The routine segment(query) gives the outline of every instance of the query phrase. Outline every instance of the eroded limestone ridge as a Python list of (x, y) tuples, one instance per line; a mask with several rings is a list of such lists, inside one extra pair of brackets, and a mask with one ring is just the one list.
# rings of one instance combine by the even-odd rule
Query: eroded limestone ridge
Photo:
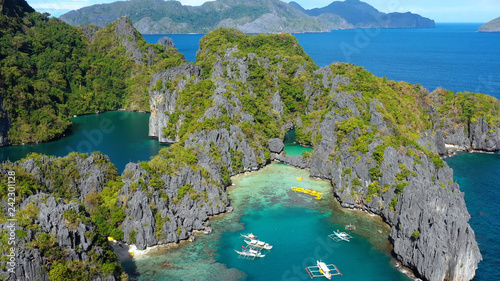
[[(155, 133), (163, 132), (163, 138), (184, 148), (201, 149), (202, 158), (222, 159), (221, 164), (231, 174), (248, 171), (262, 164), (261, 151), (265, 154), (264, 164), (274, 159), (302, 168), (308, 168), (313, 176), (331, 180), (335, 195), (344, 207), (361, 209), (379, 215), (392, 227), (391, 237), (396, 258), (425, 280), (471, 280), (481, 257), (474, 233), (468, 223), (470, 218), (461, 192), (453, 179), (453, 172), (439, 156), (448, 153), (446, 145), (454, 145), (469, 150), (496, 151), (500, 144), (498, 129), (500, 117), (499, 101), (489, 96), (473, 93), (455, 93), (441, 89), (430, 92), (420, 86), (376, 77), (363, 69), (350, 64), (336, 63), (323, 68), (316, 67), (291, 35), (245, 35), (233, 30), (215, 30), (201, 39), (196, 65), (181, 67), (157, 74), (151, 83), (150, 104), (155, 110), (154, 122), (149, 123)], [(282, 140), (285, 130), (295, 126), (298, 141), (314, 148), (313, 152), (297, 157), (286, 156), (282, 150)], [(241, 144), (226, 145), (222, 134), (218, 133), (221, 129), (240, 141), (248, 140), (249, 147)], [(186, 69), (194, 69), (200, 65), (202, 72), (194, 76), (186, 74)], [(256, 159), (257, 166), (250, 163), (252, 159)]]

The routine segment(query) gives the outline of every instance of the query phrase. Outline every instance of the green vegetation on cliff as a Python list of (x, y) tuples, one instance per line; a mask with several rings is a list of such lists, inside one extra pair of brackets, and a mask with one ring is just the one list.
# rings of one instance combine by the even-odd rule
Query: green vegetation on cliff
[[(5, 174), (9, 171), (15, 171), (16, 190), (16, 217), (18, 223), (16, 248), (27, 255), (29, 251), (39, 252), (43, 259), (42, 265), (47, 272), (50, 280), (92, 280), (99, 276), (104, 277), (113, 275), (118, 279), (123, 271), (116, 257), (108, 244), (107, 237), (113, 235), (119, 239), (123, 238), (123, 232), (117, 227), (125, 217), (124, 211), (116, 205), (118, 189), (123, 185), (113, 164), (102, 154), (96, 152), (91, 155), (72, 153), (63, 158), (57, 158), (33, 154), (15, 163), (5, 163), (0, 166), (0, 171)], [(87, 181), (89, 174), (99, 175), (101, 182), (94, 181), (94, 189), (85, 196), (85, 202), (81, 202), (83, 190), (91, 185)], [(0, 180), (0, 197), (2, 202), (8, 202), (8, 178), (3, 176)], [(0, 224), (6, 224), (7, 215), (5, 204), (0, 210)], [(9, 246), (5, 239), (8, 232), (2, 230), (0, 240), (3, 247)], [(79, 259), (71, 258), (71, 250), (78, 256), (85, 254), (89, 259)], [(29, 197), (31, 202), (23, 207), (17, 207)], [(79, 241), (72, 249), (67, 241)], [(87, 170), (92, 165), (96, 165), (97, 170)], [(27, 237), (25, 233), (30, 233), (31, 237)], [(65, 246), (59, 243), (64, 240)], [(58, 217), (63, 220), (58, 222)], [(58, 225), (57, 229), (52, 227)]]
[[(411, 168), (422, 165), (428, 174), (446, 165), (427, 143), (441, 120), (456, 120), (465, 126), (483, 117), (493, 128), (499, 124), (500, 103), (484, 94), (456, 93), (440, 90), (430, 93), (420, 86), (376, 77), (362, 68), (338, 62), (322, 69), (315, 65), (293, 36), (288, 34), (268, 35), (246, 35), (233, 29), (218, 29), (202, 38), (196, 63), (174, 67), (183, 61), (176, 51), (158, 57), (161, 48), (143, 42), (126, 19), (96, 33), (96, 38), (89, 42), (79, 33), (88, 51), (83, 56), (77, 69), (86, 71), (81, 79), (68, 78), (69, 88), (93, 89), (98, 94), (91, 97), (104, 106), (144, 104), (141, 94), (149, 76), (156, 70), (170, 68), (156, 73), (150, 84), (151, 106), (158, 106), (157, 101), (168, 102), (168, 109), (155, 113), (166, 115), (162, 134), (178, 142), (164, 149), (149, 161), (131, 167), (120, 177), (108, 159), (97, 152), (89, 156), (75, 153), (56, 159), (34, 154), (16, 163), (8, 163), (0, 166), (4, 174), (11, 169), (16, 172), (19, 200), (34, 196), (18, 213), (21, 229), (19, 236), (30, 230), (35, 232), (30, 241), (26, 237), (25, 246), (39, 251), (53, 262), (47, 269), (49, 278), (62, 280), (75, 276), (83, 280), (98, 275), (119, 275), (120, 269), (105, 240), (108, 235), (129, 243), (160, 243), (169, 236), (175, 241), (189, 238), (183, 219), (175, 220), (175, 206), (182, 206), (178, 211), (187, 210), (213, 214), (222, 212), (227, 201), (225, 188), (230, 182), (230, 175), (256, 169), (271, 161), (269, 138), (282, 138), (287, 127), (295, 126), (298, 140), (318, 148), (311, 152), (309, 158), (317, 161), (315, 168), (326, 170), (322, 176), (331, 176), (339, 170), (337, 190), (357, 204), (381, 204), (375, 207), (395, 213), (402, 195), (414, 177), (420, 176)], [(39, 222), (39, 212), (47, 212), (49, 202), (56, 206), (65, 228), (76, 233), (85, 224), (85, 237), (92, 242), (88, 262), (71, 261), (48, 228)], [(6, 202), (7, 181), (4, 177), (0, 182), (0, 197)], [(127, 96), (128, 83), (136, 85), (138, 94)], [(66, 99), (76, 105), (82, 100), (71, 100), (72, 91), (68, 90)], [(0, 222), (6, 222), (6, 212), (3, 206)], [(89, 103), (85, 110), (95, 110), (94, 103)], [(127, 200), (137, 203), (133, 211)], [(342, 166), (342, 161), (351, 161), (349, 166)], [(144, 242), (146, 232), (152, 242)], [(383, 203), (381, 196), (391, 193)], [(120, 34), (114, 42), (114, 31)], [(435, 181), (428, 175), (424, 180)], [(142, 73), (131, 77), (136, 70)], [(204, 228), (201, 221), (197, 228)], [(19, 130), (17, 123), (13, 130)]]
[[(94, 113), (122, 108), (133, 110), (149, 110), (147, 89), (152, 74), (159, 70), (184, 63), (183, 56), (174, 49), (154, 44), (148, 44), (127, 20), (122, 20), (107, 27), (96, 32), (94, 40), (89, 40), (82, 31), (55, 18), (50, 18), (45, 14), (33, 12), (21, 17), (11, 17), (0, 13), (0, 88), (5, 108), (9, 115), (11, 122), (8, 136), (11, 143), (16, 144), (48, 141), (62, 135), (71, 123), (68, 118), (74, 115)], [(129, 32), (132, 36), (125, 37), (124, 32)]]

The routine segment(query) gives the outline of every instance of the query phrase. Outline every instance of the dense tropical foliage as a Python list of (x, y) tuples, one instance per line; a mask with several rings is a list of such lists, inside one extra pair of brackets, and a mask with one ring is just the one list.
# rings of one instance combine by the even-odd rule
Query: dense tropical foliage
[[(93, 41), (86, 37), (81, 29), (70, 26), (55, 18), (51, 18), (46, 14), (35, 13), (27, 13), (25, 17), (10, 17), (0, 13), (0, 88), (5, 108), (11, 120), (9, 135), (11, 143), (27, 143), (47, 141), (62, 135), (71, 123), (69, 116), (122, 109), (149, 111), (148, 94), (147, 89), (152, 74), (159, 70), (184, 63), (183, 55), (175, 49), (145, 42), (144, 38), (136, 31), (134, 35), (124, 38), (116, 33), (116, 22), (97, 32)], [(136, 45), (143, 58), (136, 62), (124, 47), (125, 39)], [(130, 21), (125, 22), (131, 26)]]

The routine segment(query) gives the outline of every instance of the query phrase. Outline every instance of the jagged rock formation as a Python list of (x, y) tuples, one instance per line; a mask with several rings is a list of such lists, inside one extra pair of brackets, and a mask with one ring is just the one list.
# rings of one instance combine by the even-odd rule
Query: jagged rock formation
[(164, 36), (166, 37), (162, 37), (158, 42), (158, 44), (171, 48), (175, 48), (175, 44), (171, 38)]
[[(498, 109), (498, 100), (492, 97), (470, 93), (458, 93), (454, 99), (450, 99), (451, 93), (442, 89), (438, 89), (429, 95), (429, 111), (431, 112), (436, 141), (455, 146), (458, 149), (466, 151), (476, 150), (477, 151), (494, 152), (500, 150), (500, 133), (498, 129), (498, 120), (500, 117), (500, 112)], [(487, 115), (483, 114), (485, 108), (491, 108)], [(448, 152), (440, 151), (439, 154), (444, 155)]]
[[(163, 125), (172, 129), (184, 147), (200, 147), (203, 162), (210, 162), (207, 157), (217, 158), (234, 172), (233, 149), (240, 146), (217, 145), (218, 141), (222, 141), (237, 133), (245, 122), (255, 122), (258, 118), (253, 113), (253, 120), (245, 121), (240, 117), (249, 110), (244, 105), (242, 91), (252, 96), (257, 86), (256, 80), (265, 84), (269, 109), (257, 111), (267, 113), (271, 127), (275, 119), (282, 129), (291, 121), (295, 124), (298, 140), (315, 148), (308, 158), (284, 156), (281, 138), (270, 138), (266, 143), (272, 158), (297, 167), (310, 169), (311, 176), (329, 179), (332, 183), (335, 195), (344, 207), (361, 209), (381, 216), (392, 228), (390, 238), (394, 245), (394, 256), (424, 280), (472, 280), (481, 257), (474, 234), (468, 223), (470, 217), (458, 185), (454, 183), (452, 171), (437, 155), (446, 153), (445, 143), (449, 144), (447, 129), (468, 128), (467, 141), (475, 146), (485, 150), (496, 150), (500, 142), (496, 137), (499, 120), (500, 103), (483, 95), (468, 93), (450, 94), (439, 89), (430, 93), (418, 86), (377, 78), (359, 68), (346, 64), (337, 64), (313, 70), (294, 64), (293, 70), (281, 68), (288, 58), (276, 55), (277, 60), (270, 60), (271, 56), (262, 56), (263, 49), (255, 53), (246, 51), (242, 46), (250, 45), (243, 36), (229, 32), (223, 36), (236, 36), (228, 42), (240, 42), (232, 45), (220, 38), (221, 33), (211, 34), (212, 38), (201, 42), (198, 56), (205, 80), (196, 80), (195, 84), (211, 81), (213, 86), (207, 88), (209, 102), (199, 115), (203, 118), (183, 119), (183, 124), (206, 122), (208, 117), (219, 122), (219, 126), (229, 126), (230, 130), (223, 129), (224, 133), (192, 133), (182, 136), (183, 125)], [(302, 79), (304, 115), (290, 117), (290, 90), (283, 86), (274, 88), (282, 79)], [(181, 115), (187, 109), (177, 102), (175, 110), (168, 112), (157, 111), (157, 115)], [(160, 92), (150, 89), (150, 97), (170, 96), (171, 90), (165, 92), (167, 81), (157, 87), (164, 89)], [(217, 40), (225, 49), (213, 50), (210, 39)], [(241, 160), (256, 150), (242, 149)], [(222, 153), (215, 157), (202, 151), (216, 150)], [(176, 97), (177, 101), (187, 97), (187, 93), (183, 92)], [(183, 88), (190, 84), (188, 79), (183, 81)], [(472, 104), (478, 105), (476, 111), (470, 109)], [(481, 107), (489, 103), (492, 107)], [(434, 254), (437, 248), (440, 254)]]
[[(150, 91), (150, 103), (151, 113), (149, 125), (149, 136), (158, 138), (161, 143), (172, 143), (178, 141), (178, 134), (175, 133), (178, 129), (183, 118), (179, 116), (178, 120), (174, 121), (169, 116), (173, 114), (177, 107), (176, 103), (179, 93), (185, 89), (185, 85), (187, 80), (192, 78), (196, 81), (200, 80), (202, 69), (191, 63), (187, 63), (178, 67), (171, 68), (167, 70), (159, 72), (153, 75), (151, 82), (152, 88)], [(175, 81), (177, 83), (177, 87), (168, 87)], [(166, 133), (165, 129), (171, 129)], [(168, 127), (168, 123), (173, 128)]]
[[(96, 235), (96, 227), (90, 220), (86, 208), (77, 201), (83, 201), (83, 193), (90, 189), (100, 190), (107, 180), (107, 175), (116, 169), (109, 165), (109, 158), (100, 154), (94, 154), (89, 157), (74, 154), (64, 158), (43, 157), (39, 156), (21, 162), (0, 166), (0, 171), (7, 176), (9, 171), (15, 171), (16, 183), (18, 190), (17, 196), (20, 200), (19, 207), (16, 212), (17, 217), (16, 238), (16, 261), (15, 274), (9, 273), (12, 280), (53, 280), (53, 278), (76, 278), (88, 280), (115, 280), (120, 276), (121, 268), (117, 263), (116, 256), (109, 254), (110, 250), (105, 237)], [(12, 232), (8, 223), (2, 223), (0, 230), (2, 234)], [(116, 263), (111, 268), (103, 269), (102, 259), (107, 263)], [(3, 197), (1, 203), (2, 208), (6, 208), (7, 202)], [(75, 199), (76, 201), (63, 200), (64, 197)], [(3, 248), (9, 245), (2, 239)], [(73, 178), (67, 177), (66, 172), (72, 176), (79, 175)], [(96, 267), (91, 271), (90, 266)]]
[(478, 32), (500, 32), (500, 17), (494, 19), (487, 23), (481, 26), (478, 30)]
[(125, 184), (118, 195), (121, 199), (119, 204), (124, 204), (126, 217), (121, 226), (124, 233), (124, 241), (136, 245), (140, 249), (160, 244), (175, 243), (193, 236), (193, 230), (211, 231), (209, 217), (226, 211), (230, 207), (225, 190), (216, 184), (201, 170), (194, 170), (187, 166), (177, 173), (171, 176), (163, 174), (158, 178), (164, 184), (153, 188), (150, 174), (137, 164), (129, 163), (123, 173)]

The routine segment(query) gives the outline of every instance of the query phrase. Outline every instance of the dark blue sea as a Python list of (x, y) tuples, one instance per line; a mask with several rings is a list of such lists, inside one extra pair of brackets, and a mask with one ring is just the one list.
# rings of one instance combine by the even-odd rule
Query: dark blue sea
[[(335, 31), (328, 33), (295, 34), (301, 45), (319, 66), (325, 66), (335, 62), (349, 62), (361, 66), (378, 76), (384, 76), (391, 80), (404, 81), (420, 84), (431, 91), (440, 87), (458, 92), (463, 91), (481, 92), (500, 98), (500, 33), (480, 33), (476, 32), (481, 24), (441, 23), (434, 29), (347, 30)], [(461, 186), (471, 218), (470, 223), (475, 232), (483, 258), (476, 273), (475, 281), (500, 280), (500, 248), (497, 235), (500, 231), (500, 154), (470, 154), (464, 153), (445, 160), (455, 171), (455, 179)], [(172, 38), (177, 47), (189, 61), (195, 61), (199, 40), (203, 35), (166, 35)], [(244, 267), (233, 264), (220, 255), (225, 252), (219, 248), (234, 240), (229, 231), (222, 235), (222, 242), (218, 242), (213, 247), (218, 249), (216, 260), (246, 271)], [(153, 43), (165, 35), (144, 35), (147, 41)], [(249, 214), (241, 221), (251, 226), (254, 222)], [(259, 268), (253, 268), (245, 278), (252, 279), (256, 270), (258, 275)], [(385, 280), (394, 280), (400, 278), (393, 276)], [(259, 224), (252, 227), (258, 228)]]

